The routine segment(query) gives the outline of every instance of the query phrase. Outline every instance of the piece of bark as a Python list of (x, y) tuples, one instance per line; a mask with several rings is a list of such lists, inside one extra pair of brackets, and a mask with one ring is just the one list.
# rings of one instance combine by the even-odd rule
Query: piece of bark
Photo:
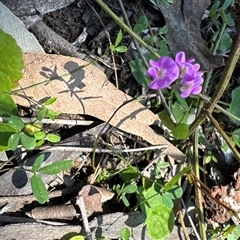
[(223, 57), (219, 56), (215, 56), (210, 53), (205, 40), (201, 37), (200, 25), (202, 17), (210, 2), (209, 0), (196, 0), (192, 1), (186, 0), (181, 1), (174, 1), (167, 9), (162, 3), (160, 8), (165, 20), (168, 27), (168, 31), (167, 36), (168, 44), (172, 53), (175, 54), (180, 51), (185, 51), (187, 58), (195, 58), (196, 62), (200, 64), (202, 71), (209, 71), (209, 70), (224, 65)]
[[(7, 240), (11, 239), (18, 240), (44, 240), (63, 239), (69, 239), (74, 236), (76, 236), (81, 229), (81, 226), (75, 226), (71, 225), (65, 226), (53, 226), (36, 223), (30, 223), (32, 224), (26, 223), (28, 224), (15, 224), (7, 225), (3, 227), (0, 227), (0, 239), (3, 240)], [(63, 238), (64, 235), (67, 238)]]

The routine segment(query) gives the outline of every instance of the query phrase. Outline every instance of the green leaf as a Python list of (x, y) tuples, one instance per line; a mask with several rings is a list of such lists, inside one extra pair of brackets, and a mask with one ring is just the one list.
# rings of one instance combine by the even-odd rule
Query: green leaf
[(0, 93), (0, 115), (9, 116), (18, 114), (17, 113), (17, 106), (10, 95), (7, 93)]
[(193, 168), (190, 166), (185, 168), (174, 176), (173, 177), (165, 186), (165, 188), (164, 186), (165, 191), (169, 191), (178, 181), (182, 176), (189, 172), (191, 172), (189, 171)]
[(119, 175), (122, 180), (126, 183), (130, 183), (131, 182), (136, 178), (140, 175), (139, 174), (138, 170), (134, 167), (129, 167), (125, 169), (121, 172), (120, 173)]
[(35, 160), (33, 165), (32, 168), (31, 172), (35, 173), (40, 167), (43, 162), (45, 157), (44, 154), (40, 154), (42, 155), (38, 156), (36, 160)]
[(144, 87), (147, 87), (151, 81), (149, 77), (146, 74), (146, 69), (141, 59), (139, 58), (136, 59), (131, 61), (130, 62), (131, 71), (134, 77), (139, 84)]
[(137, 191), (137, 186), (132, 184), (130, 184), (126, 186), (122, 191), (122, 192), (127, 193), (129, 194), (134, 193)]
[[(173, 211), (164, 205), (161, 205), (154, 209), (149, 209), (147, 216), (146, 223), (148, 231), (148, 234), (151, 238), (159, 240), (163, 240), (167, 237), (169, 236), (173, 229), (174, 225), (174, 216)], [(161, 226), (162, 227), (157, 227), (157, 226)]]
[[(240, 110), (239, 106), (240, 98), (240, 87), (238, 87), (234, 89), (231, 94), (232, 98), (232, 100), (228, 109), (226, 110), (229, 112), (239, 118), (240, 118)], [(238, 127), (240, 125), (240, 121), (239, 121), (235, 119), (230, 117), (231, 121), (235, 123)]]
[(121, 53), (123, 53), (127, 51), (127, 47), (125, 46), (119, 46), (115, 48), (115, 51)]
[(19, 144), (20, 138), (20, 133), (16, 133), (12, 134), (8, 140), (8, 145), (10, 150), (15, 151), (17, 148)]
[(34, 195), (39, 203), (43, 204), (48, 201), (48, 194), (45, 186), (40, 177), (36, 174), (34, 174), (31, 179), (31, 187)]
[(115, 50), (115, 47), (112, 43), (110, 46), (110, 51), (111, 49), (114, 53)]
[(228, 33), (224, 33), (221, 39), (219, 46), (219, 50), (224, 53), (232, 46), (232, 39)]
[(140, 24), (141, 25), (143, 30), (147, 29), (149, 25), (147, 17), (145, 15), (141, 15), (143, 16), (140, 16), (138, 20), (138, 24)]
[(55, 111), (50, 109), (48, 109), (47, 114), (48, 117), (53, 121), (54, 121), (56, 116), (60, 115), (60, 112)]
[(175, 185), (168, 191), (164, 193), (166, 194), (173, 200), (180, 198), (182, 196), (183, 192), (182, 188), (178, 185)]
[(34, 124), (27, 123), (26, 125), (25, 123), (24, 129), (28, 134), (33, 135), (37, 132), (41, 131), (42, 127), (42, 124), (36, 123), (32, 123)]
[(20, 80), (21, 79), (23, 75), (22, 71), (24, 67), (24, 63), (22, 59), (23, 54), (21, 49), (17, 44), (16, 40), (10, 35), (6, 33), (2, 30), (0, 28), (0, 83), (1, 89), (0, 87), (0, 92), (9, 92), (14, 88), (18, 86), (18, 80)]
[(12, 135), (17, 132), (17, 130), (9, 124), (7, 123), (0, 123), (0, 151), (4, 151), (9, 149), (9, 147), (8, 143), (9, 139), (11, 136)]
[(162, 200), (164, 205), (169, 208), (172, 209), (174, 206), (172, 199), (169, 197), (171, 196), (169, 196), (165, 193), (163, 193), (162, 196)]
[(155, 189), (155, 184), (153, 184), (150, 188), (146, 189), (144, 189), (141, 187), (138, 188), (138, 192), (137, 197), (141, 209), (144, 214), (147, 214), (148, 210), (152, 208), (153, 209), (157, 207), (162, 204), (163, 204), (162, 196), (160, 192)]
[(137, 24), (133, 27), (133, 31), (137, 34), (139, 34), (144, 30), (141, 24)]
[(165, 126), (166, 127), (171, 130), (172, 130), (176, 127), (175, 126), (169, 116), (169, 115), (165, 109), (163, 110), (158, 114), (159, 118), (161, 121), (161, 125)]
[(12, 118), (11, 116), (8, 122), (10, 125), (14, 127), (17, 131), (21, 132), (24, 127), (24, 123), (21, 118), (16, 116), (12, 116)]
[(57, 162), (56, 162), (42, 168), (38, 169), (39, 174), (40, 173), (47, 174), (57, 174), (64, 170), (66, 170), (70, 168), (73, 164), (73, 160), (61, 160)]
[(55, 143), (60, 141), (61, 139), (61, 137), (55, 134), (47, 134), (46, 136), (46, 140), (48, 140), (50, 142)]
[(167, 33), (168, 31), (168, 27), (165, 25), (164, 27), (160, 28), (159, 33), (159, 35), (163, 35)]
[(35, 148), (36, 140), (35, 138), (27, 133), (23, 132), (21, 132), (20, 135), (20, 139), (23, 146), (25, 148), (28, 150), (33, 150)]
[(85, 238), (86, 237), (82, 236), (78, 235), (80, 236), (75, 236), (70, 238), (69, 240), (85, 240)]
[(167, 162), (165, 162), (158, 164), (157, 167), (163, 169), (164, 169), (170, 166), (171, 165)]
[(225, 10), (231, 5), (232, 1), (233, 0), (224, 0), (223, 4), (221, 8), (224, 10)]
[(122, 36), (123, 38), (122, 34), (122, 30), (120, 29), (117, 36), (115, 43), (115, 47), (117, 47), (120, 43), (122, 40)]
[(129, 207), (130, 205), (129, 201), (128, 200), (124, 194), (121, 196), (123, 202), (126, 207)]
[(229, 26), (235, 26), (235, 23), (233, 19), (230, 15), (231, 14), (226, 14), (226, 24)]
[(187, 138), (189, 134), (189, 130), (188, 126), (184, 123), (182, 123), (178, 124), (173, 130), (172, 133), (175, 138), (179, 140), (182, 140)]
[(57, 98), (55, 97), (53, 97), (49, 99), (42, 105), (46, 106), (51, 105), (55, 102), (56, 102)]
[(120, 234), (121, 238), (121, 240), (129, 240), (129, 239), (131, 235), (131, 234), (130, 230), (126, 227), (125, 227), (121, 230)]
[(43, 139), (38, 141), (37, 140), (35, 147), (39, 147), (43, 145), (45, 141)]
[(40, 131), (35, 133), (34, 134), (34, 138), (37, 140), (41, 140), (45, 138), (46, 134), (44, 132)]
[(175, 102), (174, 103), (170, 105), (171, 111), (173, 113), (175, 120), (176, 118), (177, 123), (187, 123), (187, 121), (189, 117), (190, 114), (189, 113), (188, 109), (186, 109), (185, 105), (181, 105), (183, 104), (177, 101)]
[(227, 240), (238, 240), (240, 237), (240, 225), (234, 225), (236, 226), (231, 226), (228, 232), (226, 232), (228, 233), (223, 235), (225, 236), (224, 237), (226, 237), (227, 234), (227, 238)]
[(48, 109), (42, 106), (39, 111), (37, 115), (37, 119), (40, 121), (46, 117), (48, 112)]

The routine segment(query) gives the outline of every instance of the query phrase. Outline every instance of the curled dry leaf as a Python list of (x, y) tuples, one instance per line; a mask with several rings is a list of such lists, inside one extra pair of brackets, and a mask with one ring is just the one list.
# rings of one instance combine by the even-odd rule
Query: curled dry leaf
[[(108, 80), (105, 74), (97, 68), (81, 59), (70, 57), (56, 55), (38, 54), (31, 54), (29, 53), (24, 55), (25, 69), (23, 78), (20, 82), (20, 86), (18, 96), (13, 96), (19, 105), (30, 106), (29, 101), (26, 97), (31, 98), (39, 103), (43, 103), (48, 97), (57, 97), (57, 100), (52, 107), (55, 110), (63, 113), (78, 114), (84, 114), (93, 116), (106, 122), (110, 119), (117, 108), (127, 101), (131, 100), (132, 98), (120, 91), (112, 84)], [(119, 109), (111, 120), (110, 124), (128, 133), (133, 134), (142, 138), (153, 145), (157, 145), (164, 144), (168, 145), (167, 154), (178, 160), (183, 160), (186, 156), (163, 137), (155, 133), (149, 126), (157, 122), (159, 118), (145, 107), (136, 101), (131, 101)]]
[(102, 197), (100, 193), (96, 188), (91, 185), (86, 185), (80, 190), (78, 195), (83, 197), (84, 202), (85, 206), (86, 213), (88, 217), (94, 214), (95, 213), (99, 213), (103, 212), (102, 205)]
[(32, 218), (37, 219), (55, 219), (68, 220), (72, 220), (75, 216), (76, 218), (77, 213), (73, 205), (56, 205), (52, 206), (43, 206), (34, 208), (32, 211), (28, 212), (26, 212), (26, 215)]

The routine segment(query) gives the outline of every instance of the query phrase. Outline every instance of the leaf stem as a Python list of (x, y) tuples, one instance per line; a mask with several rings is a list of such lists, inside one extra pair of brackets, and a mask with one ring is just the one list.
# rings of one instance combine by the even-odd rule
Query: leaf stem
[(214, 126), (222, 136), (232, 151), (239, 162), (240, 162), (240, 155), (238, 151), (232, 143), (232, 142), (227, 135), (223, 130), (215, 119), (208, 110), (204, 110), (205, 115), (208, 117)]
[[(231, 78), (233, 72), (238, 61), (240, 54), (240, 29), (238, 29), (238, 32), (236, 41), (232, 50), (230, 54), (229, 59), (225, 67), (221, 77), (220, 82), (210, 101), (207, 105), (207, 109), (209, 113), (213, 113), (212, 112), (216, 105), (218, 101), (222, 96)], [(189, 135), (191, 135), (205, 119), (205, 115), (200, 113), (190, 127), (189, 131)], [(240, 24), (240, 19), (239, 22)]]

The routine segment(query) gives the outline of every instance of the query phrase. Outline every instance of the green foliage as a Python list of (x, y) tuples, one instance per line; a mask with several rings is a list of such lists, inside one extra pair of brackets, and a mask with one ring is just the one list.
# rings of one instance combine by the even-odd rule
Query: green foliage
[(172, 133), (175, 138), (179, 140), (183, 140), (187, 138), (189, 134), (189, 130), (188, 126), (184, 123), (182, 123), (178, 124), (173, 130)]
[(11, 136), (12, 135), (16, 133), (17, 131), (16, 129), (9, 124), (7, 123), (0, 123), (0, 151), (10, 150), (9, 149), (8, 142)]
[(18, 86), (18, 80), (20, 80), (21, 79), (23, 75), (22, 71), (24, 67), (24, 63), (22, 59), (23, 54), (21, 49), (17, 44), (15, 39), (10, 35), (6, 33), (2, 30), (0, 28), (0, 83), (1, 87), (0, 89), (0, 93), (6, 92), (7, 93), (11, 91), (14, 88)]
[(171, 0), (156, 0), (157, 7), (158, 6), (159, 6), (163, 5), (168, 8), (170, 5), (171, 4), (175, 1)]
[(110, 45), (110, 49), (114, 52), (115, 51), (121, 53), (123, 53), (127, 51), (127, 47), (125, 46), (119, 46), (119, 45), (121, 42), (123, 37), (121, 28), (118, 33), (117, 37), (115, 41), (115, 44)]
[[(231, 100), (230, 105), (228, 109), (226, 110), (229, 112), (239, 118), (240, 118), (240, 110), (239, 106), (240, 98), (240, 87), (238, 87), (234, 89), (231, 94), (232, 98), (232, 102)], [(240, 121), (239, 121), (234, 118), (230, 117), (230, 118), (232, 121), (233, 122), (238, 126), (240, 125)]]
[(217, 164), (217, 158), (213, 155), (212, 151), (208, 151), (208, 154), (205, 161), (206, 163), (207, 164), (212, 161), (216, 162)]
[[(36, 146), (38, 147), (42, 145), (46, 141), (53, 143), (60, 142), (60, 136), (50, 133), (47, 134), (44, 132), (42, 124), (36, 123), (24, 123), (21, 117), (16, 116), (17, 114), (17, 107), (9, 93), (0, 93), (0, 116), (6, 117), (10, 117), (7, 123), (0, 123), (0, 151), (12, 150), (13, 151), (17, 149), (19, 145), (23, 145), (24, 148), (28, 150), (33, 150)], [(55, 117), (60, 114), (46, 107), (56, 102), (56, 98), (49, 98), (43, 105), (40, 109), (38, 116), (39, 118), (49, 116), (53, 121)]]
[[(147, 215), (146, 223), (148, 231), (148, 235), (152, 238), (158, 240), (162, 240), (166, 239), (167, 236), (169, 236), (174, 226), (174, 215), (172, 209), (171, 209), (164, 205), (159, 205), (158, 207), (149, 209)], [(155, 227), (157, 226), (162, 226), (160, 227)]]
[(48, 197), (47, 190), (44, 184), (39, 175), (40, 173), (43, 174), (57, 174), (61, 172), (62, 171), (69, 169), (73, 164), (73, 160), (61, 160), (51, 164), (44, 167), (41, 167), (42, 164), (44, 160), (44, 156), (42, 153), (35, 161), (32, 167), (31, 173), (32, 171), (33, 175), (31, 179), (31, 185), (34, 196), (35, 196), (39, 203), (43, 204), (48, 201)]
[(8, 93), (0, 93), (0, 115), (3, 116), (9, 116), (16, 115), (17, 113), (17, 106), (11, 97)]
[(228, 232), (223, 235), (227, 236), (227, 240), (238, 240), (240, 237), (240, 225), (236, 225), (234, 226), (230, 229), (231, 231), (232, 232)]
[(122, 229), (120, 233), (121, 239), (122, 240), (129, 240), (129, 239), (131, 235), (131, 233), (129, 229), (125, 227), (125, 228)]
[(56, 116), (60, 115), (60, 113), (52, 110), (47, 107), (48, 106), (53, 104), (57, 99), (57, 98), (53, 97), (55, 98), (51, 98), (46, 101), (41, 107), (38, 113), (37, 118), (40, 121), (45, 118), (48, 117), (53, 121), (54, 121)]
[(68, 240), (85, 240), (85, 237), (80, 235), (72, 237)]
[(129, 167), (125, 169), (119, 174), (119, 175), (122, 180), (127, 183), (129, 183), (135, 180), (139, 175), (139, 174), (138, 170), (134, 167)]

